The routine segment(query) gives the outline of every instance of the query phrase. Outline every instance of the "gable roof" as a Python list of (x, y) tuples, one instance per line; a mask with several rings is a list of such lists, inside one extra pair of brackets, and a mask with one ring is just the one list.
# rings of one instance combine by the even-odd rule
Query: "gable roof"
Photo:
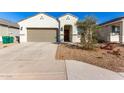
[(69, 15), (74, 17), (78, 19), (78, 17), (69, 13), (67, 13), (59, 17), (60, 18), (64, 16)]
[(0, 18), (0, 25), (7, 26), (8, 27), (19, 28), (19, 25), (16, 23), (9, 21), (5, 19)]
[(124, 16), (116, 18), (113, 19), (100, 24), (99, 25), (99, 26), (103, 26), (103, 25), (117, 21), (119, 21), (123, 19), (124, 19)]
[(38, 13), (32, 16), (30, 16), (19, 21), (18, 23), (25, 20), (29, 18), (31, 18), (40, 14), (43, 14), (48, 16), (56, 20), (56, 18), (54, 18), (54, 17), (49, 15), (46, 13), (45, 13), (42, 12)]

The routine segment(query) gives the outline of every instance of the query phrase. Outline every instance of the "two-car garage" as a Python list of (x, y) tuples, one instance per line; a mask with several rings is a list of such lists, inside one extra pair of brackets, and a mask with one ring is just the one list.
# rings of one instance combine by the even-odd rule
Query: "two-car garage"
[(51, 28), (28, 28), (27, 31), (27, 41), (30, 42), (56, 42), (57, 40), (57, 29)]
[(58, 33), (59, 25), (58, 20), (55, 20), (57, 19), (44, 13), (40, 13), (36, 15), (23, 20), (18, 23), (20, 26), (20, 42), (56, 42), (58, 39)]

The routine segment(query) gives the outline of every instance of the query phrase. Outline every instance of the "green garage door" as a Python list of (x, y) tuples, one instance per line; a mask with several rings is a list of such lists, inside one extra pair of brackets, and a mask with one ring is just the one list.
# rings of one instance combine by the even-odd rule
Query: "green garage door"
[(41, 28), (43, 29), (39, 28), (28, 28), (27, 31), (28, 29), (27, 34), (27, 38), (28, 42), (56, 42), (57, 33), (57, 29), (51, 29), (53, 28), (49, 29), (45, 29)]

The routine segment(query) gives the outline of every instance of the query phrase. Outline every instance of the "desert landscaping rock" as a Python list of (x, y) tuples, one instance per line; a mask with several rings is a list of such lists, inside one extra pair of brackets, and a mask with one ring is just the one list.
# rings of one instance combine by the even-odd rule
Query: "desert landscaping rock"
[(117, 46), (116, 49), (120, 49), (120, 51), (121, 55), (119, 56), (108, 53), (108, 50), (100, 49), (99, 47), (94, 49), (95, 50), (85, 50), (77, 46), (78, 45), (67, 44), (63, 43), (65, 44), (60, 44), (58, 47), (57, 52), (56, 59), (65, 60), (75, 60), (80, 61), (94, 65), (107, 69), (117, 72), (124, 72), (124, 47), (122, 46)]

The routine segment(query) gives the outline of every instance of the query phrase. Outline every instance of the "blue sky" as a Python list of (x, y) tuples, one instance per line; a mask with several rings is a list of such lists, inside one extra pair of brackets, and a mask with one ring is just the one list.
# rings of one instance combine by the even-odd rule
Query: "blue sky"
[[(66, 13), (70, 13), (78, 17), (80, 18), (78, 19), (82, 19), (86, 16), (89, 15), (96, 16), (98, 20), (98, 23), (101, 23), (109, 20), (115, 18), (122, 16), (124, 16), (124, 12), (45, 12), (48, 14), (55, 17), (55, 18), (59, 18), (57, 17), (61, 16)], [(38, 13), (39, 12), (0, 12), (0, 18), (6, 19), (9, 20), (13, 22), (17, 22), (21, 20), (34, 15)]]

